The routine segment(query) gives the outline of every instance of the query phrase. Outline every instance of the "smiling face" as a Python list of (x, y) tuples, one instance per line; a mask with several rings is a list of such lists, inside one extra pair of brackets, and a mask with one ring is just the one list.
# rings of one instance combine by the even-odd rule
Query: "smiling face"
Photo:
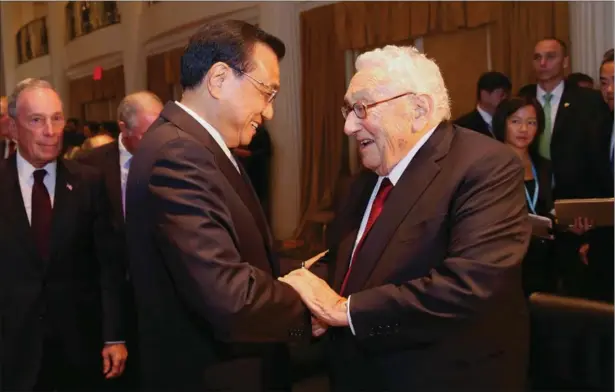
[(363, 166), (382, 176), (388, 175), (395, 166), (409, 151), (423, 135), (429, 113), (428, 97), (415, 95), (408, 91), (399, 91), (396, 84), (385, 72), (372, 68), (367, 68), (358, 72), (352, 79), (345, 97), (345, 104), (348, 108), (357, 103), (372, 104), (404, 94), (408, 94), (376, 105), (367, 109), (365, 118), (360, 118), (352, 109), (347, 115), (344, 128), (345, 135), (356, 137)]
[(232, 148), (242, 145), (246, 146), (250, 143), (258, 127), (266, 120), (273, 119), (273, 103), (270, 99), (272, 89), (278, 90), (280, 83), (280, 72), (278, 59), (274, 51), (264, 43), (256, 42), (253, 47), (251, 58), (253, 66), (246, 74), (238, 74), (227, 66), (225, 73), (225, 79), (219, 91), (220, 109), (219, 119), (221, 120), (220, 131), (228, 147)]
[(48, 88), (33, 87), (26, 89), (20, 93), (17, 102), (17, 117), (11, 120), (12, 133), (17, 142), (19, 152), (23, 158), (37, 168), (41, 168), (58, 157), (62, 147), (63, 130), (65, 123), (61, 101), (56, 92)]
[(614, 77), (615, 71), (614, 62), (610, 61), (603, 64), (600, 69), (600, 88), (603, 98), (608, 105), (611, 111), (613, 111), (614, 105)]
[(506, 119), (506, 143), (518, 150), (524, 151), (528, 149), (535, 137), (538, 129), (538, 121), (536, 112), (534, 106), (531, 105), (527, 105), (520, 108)]

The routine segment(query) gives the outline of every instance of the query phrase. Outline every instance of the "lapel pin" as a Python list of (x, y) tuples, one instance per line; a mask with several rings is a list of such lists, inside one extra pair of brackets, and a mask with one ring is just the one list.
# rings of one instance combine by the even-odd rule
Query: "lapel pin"
[(67, 183), (66, 186), (66, 188), (70, 191), (72, 191), (73, 188), (72, 185)]
[(564, 105), (565, 108), (569, 107), (571, 105), (567, 102), (565, 102)]

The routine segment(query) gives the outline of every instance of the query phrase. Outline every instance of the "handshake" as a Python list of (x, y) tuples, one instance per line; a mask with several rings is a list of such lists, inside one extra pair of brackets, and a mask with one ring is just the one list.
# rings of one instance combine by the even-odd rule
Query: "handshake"
[(347, 299), (339, 295), (323, 280), (308, 270), (310, 266), (327, 253), (327, 250), (303, 263), (303, 267), (295, 270), (283, 277), (277, 279), (291, 286), (299, 295), (304, 303), (312, 313), (312, 335), (316, 337), (322, 336), (327, 330), (329, 326), (348, 326), (347, 309)]

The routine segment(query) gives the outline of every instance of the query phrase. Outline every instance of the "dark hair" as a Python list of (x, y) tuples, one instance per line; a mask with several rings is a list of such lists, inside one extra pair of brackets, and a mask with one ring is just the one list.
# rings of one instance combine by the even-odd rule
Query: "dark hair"
[(529, 147), (530, 156), (534, 160), (538, 155), (538, 142), (545, 126), (545, 118), (542, 106), (538, 102), (535, 98), (524, 96), (522, 97), (516, 97), (504, 100), (499, 104), (494, 114), (492, 122), (492, 130), (495, 137), (498, 140), (505, 143), (506, 139), (507, 125), (507, 120), (520, 109), (526, 106), (533, 106), (536, 112), (537, 120), (537, 129), (536, 134)]
[(76, 127), (78, 127), (79, 123), (79, 120), (77, 118), (71, 117), (66, 120), (66, 124), (71, 124), (75, 126)]
[(84, 124), (88, 127), (92, 134), (92, 136), (98, 134), (100, 130), (100, 123), (98, 122), (92, 121), (88, 121)]
[(582, 82), (586, 82), (591, 84), (593, 86), (594, 82), (593, 78), (586, 74), (578, 72), (573, 73), (569, 74), (566, 80), (568, 85), (573, 86), (577, 86)]
[(568, 56), (568, 48), (566, 43), (562, 40), (558, 38), (554, 37), (546, 37), (537, 41), (536, 44), (537, 44), (544, 41), (557, 41), (561, 48), (562, 48), (563, 56), (566, 57)]
[(246, 22), (234, 20), (228, 20), (219, 22), (208, 23), (191, 37), (181, 58), (181, 71), (180, 82), (183, 89), (193, 89), (201, 83), (204, 77), (213, 65), (219, 62), (227, 63), (238, 75), (242, 72), (249, 72), (253, 66), (251, 60), (254, 44), (260, 42), (269, 46), (280, 60), (285, 56), (285, 45), (280, 39), (267, 33), (261, 29)]
[(603, 58), (601, 63), (600, 68), (601, 69), (603, 65), (609, 62), (614, 62), (614, 50), (615, 49), (611, 48), (604, 53)]
[(502, 88), (508, 92), (512, 89), (512, 85), (508, 77), (504, 74), (500, 72), (490, 71), (491, 72), (486, 72), (481, 75), (477, 83), (477, 100), (480, 100), (480, 92), (484, 90), (490, 93), (497, 89)]

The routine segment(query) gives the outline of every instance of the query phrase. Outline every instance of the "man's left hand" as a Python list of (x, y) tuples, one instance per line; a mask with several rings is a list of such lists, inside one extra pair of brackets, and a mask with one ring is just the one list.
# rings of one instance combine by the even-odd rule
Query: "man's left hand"
[(126, 360), (128, 355), (128, 353), (125, 345), (121, 343), (117, 344), (105, 344), (105, 345), (102, 351), (103, 363), (103, 373), (105, 374), (105, 378), (109, 379), (118, 377), (124, 372)]
[(290, 285), (300, 296), (302, 300), (312, 313), (316, 317), (330, 326), (348, 326), (348, 322), (346, 306), (347, 299), (340, 296), (328, 286), (326, 282), (315, 275), (305, 268), (301, 268), (291, 272), (278, 280)]

